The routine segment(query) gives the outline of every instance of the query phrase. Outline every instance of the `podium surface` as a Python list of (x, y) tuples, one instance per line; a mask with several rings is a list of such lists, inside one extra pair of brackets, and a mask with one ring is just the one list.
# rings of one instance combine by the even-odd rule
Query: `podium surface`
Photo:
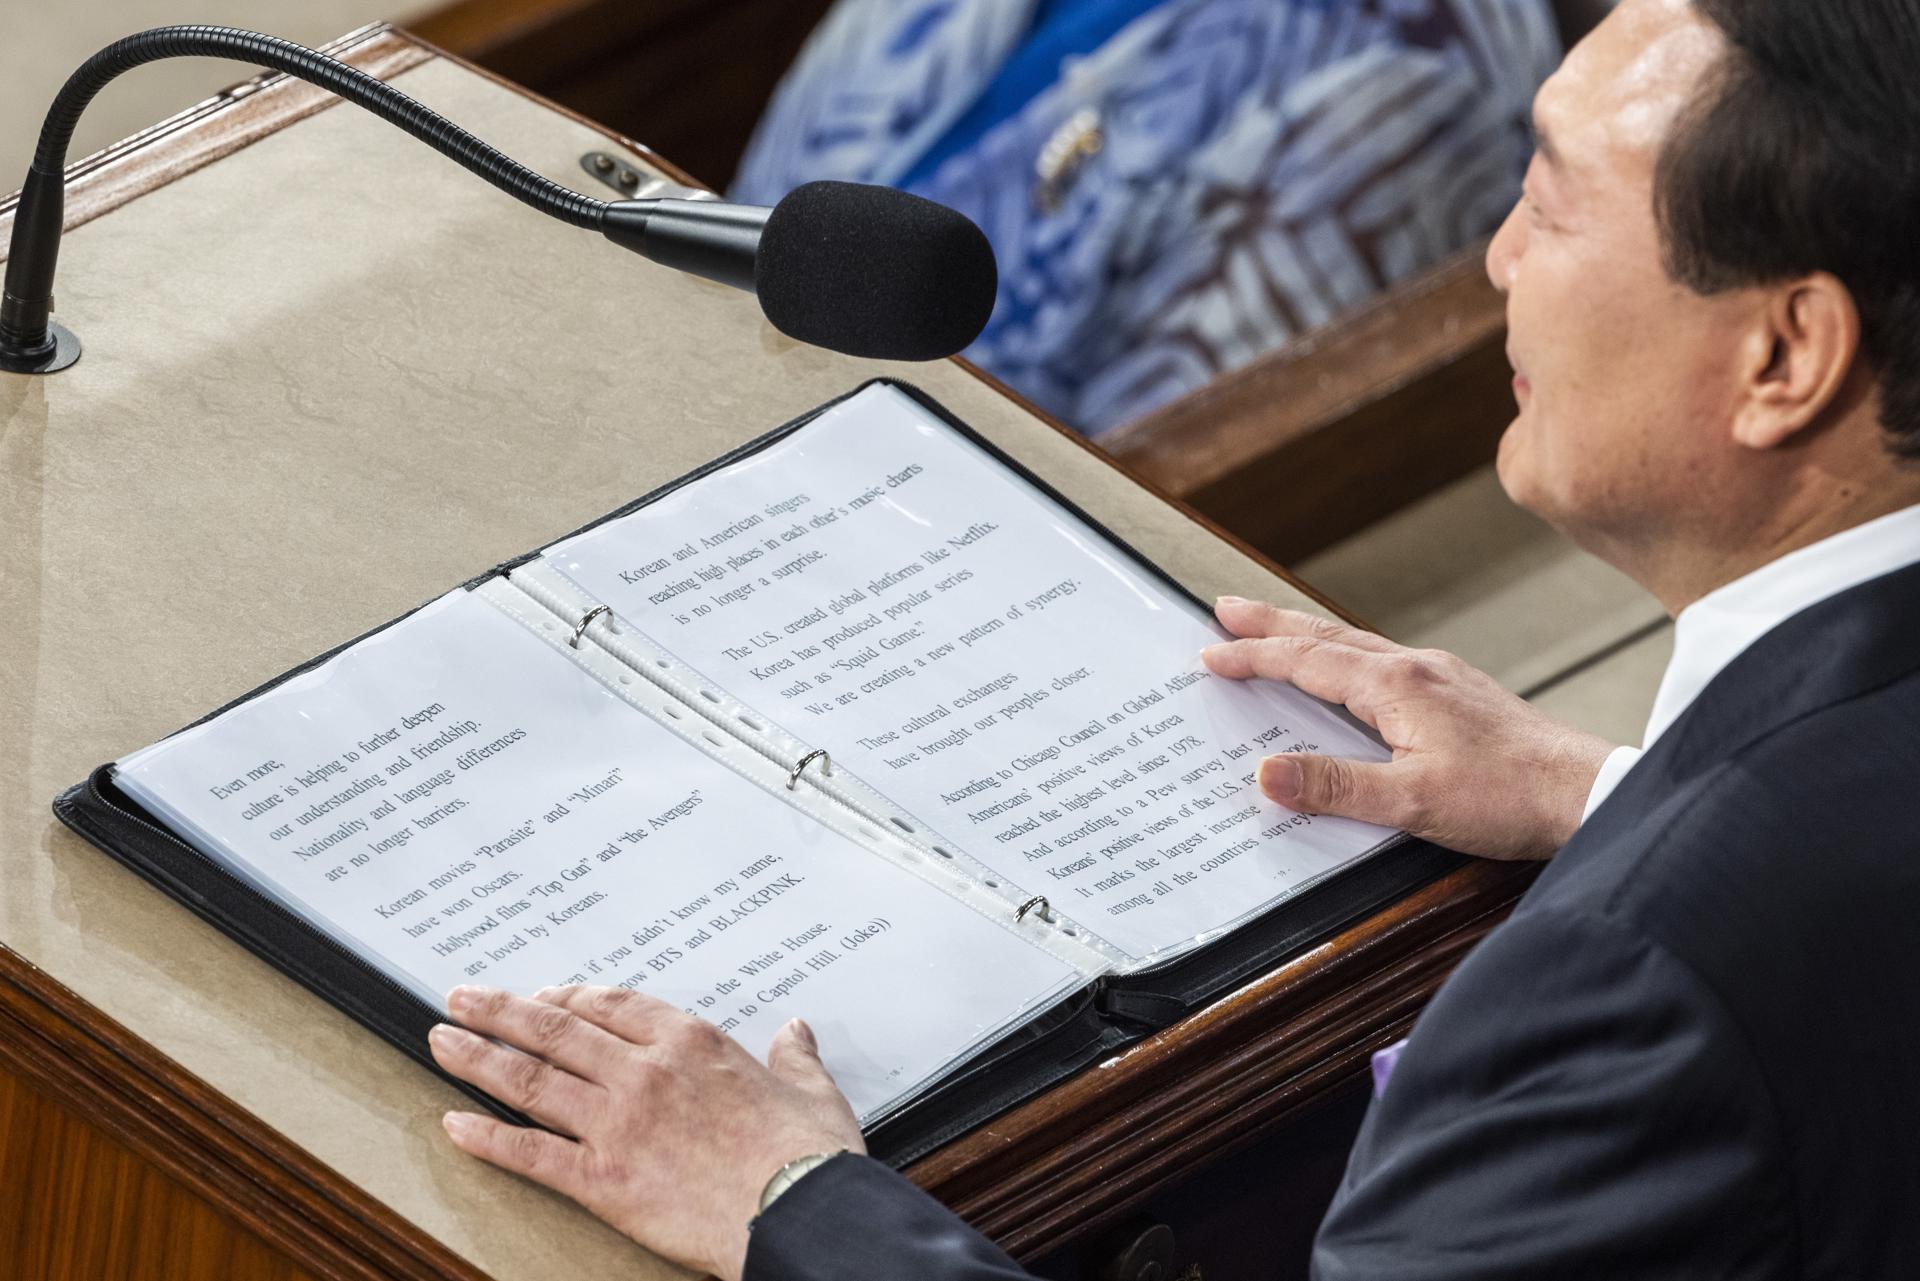
[[(621, 1279), (674, 1272), (570, 1204), (455, 1152), (437, 1122), (462, 1096), (59, 826), (48, 805), (98, 763), (154, 741), (262, 682), (879, 374), (913, 381), (1203, 597), (1230, 592), (1312, 607), (1310, 596), (958, 362), (905, 367), (795, 345), (765, 324), (752, 297), (657, 267), (513, 202), (388, 125), (298, 83), (269, 77), (75, 168), (56, 313), (86, 344), (81, 363), (56, 377), (0, 377), (0, 965), (0, 1060), (73, 1104), (321, 1275)], [(1253, 1129), (1358, 1073), (1366, 1051), (1402, 1029), (1447, 967), (1518, 890), (1509, 869), (1467, 867), (1232, 999), (922, 1163), (915, 1176), (1025, 1254), (1095, 1222), (1200, 1158), (1160, 1134), (1201, 1142), (1230, 1106)], [(588, 190), (581, 155), (609, 149), (672, 180), (678, 175), (590, 125), (393, 31), (375, 28), (335, 48), (554, 180)], [(1133, 1180), (1089, 1167), (1098, 1116), (1124, 1131)]]

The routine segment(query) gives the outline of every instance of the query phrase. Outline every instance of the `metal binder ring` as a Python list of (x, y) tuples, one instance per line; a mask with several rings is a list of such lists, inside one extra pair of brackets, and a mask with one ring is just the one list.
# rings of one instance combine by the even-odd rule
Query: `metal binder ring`
[(787, 785), (788, 790), (796, 790), (798, 782), (805, 768), (816, 759), (821, 760), (823, 772), (830, 775), (831, 767), (829, 755), (826, 749), (817, 748), (809, 751), (801, 757), (791, 769)]
[(1023, 903), (1016, 911), (1016, 923), (1022, 922), (1029, 911), (1035, 911), (1041, 920), (1051, 923), (1050, 906), (1045, 896), (1036, 896)]
[(611, 612), (610, 606), (602, 604), (593, 608), (586, 613), (575, 628), (570, 642), (571, 646), (577, 650), (580, 646), (580, 642), (590, 623), (601, 614), (607, 614)]

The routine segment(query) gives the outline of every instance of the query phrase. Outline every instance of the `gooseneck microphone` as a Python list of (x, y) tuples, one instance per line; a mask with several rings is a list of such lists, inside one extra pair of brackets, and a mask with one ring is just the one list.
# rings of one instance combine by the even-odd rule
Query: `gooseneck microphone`
[(893, 189), (822, 181), (798, 188), (770, 210), (707, 200), (598, 201), (545, 178), (377, 78), (316, 51), (263, 33), (213, 26), (172, 26), (130, 35), (94, 55), (67, 80), (48, 111), (15, 213), (0, 310), (0, 371), (49, 374), (72, 364), (81, 353), (78, 338), (51, 318), (53, 283), (62, 230), (66, 156), (79, 116), (112, 78), (148, 62), (189, 55), (246, 61), (316, 84), (400, 127), (521, 202), (577, 227), (600, 230), (611, 241), (661, 264), (756, 293), (767, 317), (779, 330), (800, 341), (868, 359), (931, 360), (957, 353), (977, 336), (991, 312), (998, 281), (991, 247), (972, 221), (942, 205)]

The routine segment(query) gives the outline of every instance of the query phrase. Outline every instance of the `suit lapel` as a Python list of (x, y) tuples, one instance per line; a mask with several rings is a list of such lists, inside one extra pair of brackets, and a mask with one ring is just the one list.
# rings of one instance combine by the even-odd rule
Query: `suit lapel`
[(1920, 563), (1860, 585), (1808, 608), (1768, 632), (1719, 673), (1681, 717), (1666, 731), (1576, 835), (1567, 849), (1602, 847), (1634, 825), (1668, 795), (1766, 735), (1797, 720), (1897, 681), (1920, 667)]

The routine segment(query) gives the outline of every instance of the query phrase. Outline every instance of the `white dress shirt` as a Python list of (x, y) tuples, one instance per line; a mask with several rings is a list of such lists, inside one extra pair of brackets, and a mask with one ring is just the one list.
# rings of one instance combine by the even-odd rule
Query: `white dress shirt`
[(1607, 757), (1590, 792), (1583, 815), (1583, 823), (1603, 803), (1638, 760), (1669, 729), (1722, 670), (1761, 637), (1797, 613), (1857, 585), (1920, 561), (1920, 506), (1913, 506), (1855, 527), (1788, 554), (1711, 593), (1683, 610), (1676, 620), (1674, 654), (1664, 674), (1641, 748), (1619, 747)]

